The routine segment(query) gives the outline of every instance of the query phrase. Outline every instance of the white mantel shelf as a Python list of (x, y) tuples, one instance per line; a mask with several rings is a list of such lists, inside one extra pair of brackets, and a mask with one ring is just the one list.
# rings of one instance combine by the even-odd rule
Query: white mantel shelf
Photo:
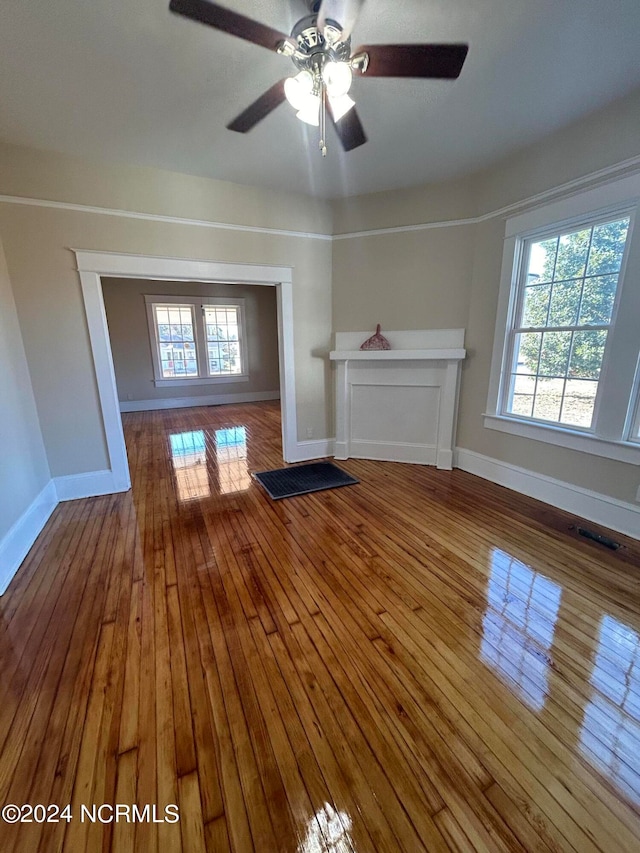
[(433, 465), (443, 469), (452, 469), (458, 393), (461, 362), (466, 357), (463, 329), (449, 330), (417, 330), (383, 333), (392, 346), (390, 350), (361, 350), (356, 348), (368, 337), (366, 332), (336, 333), (335, 348), (329, 355), (336, 368), (336, 459), (346, 459), (350, 457)]
[(334, 361), (361, 360), (383, 360), (387, 361), (400, 360), (463, 360), (466, 356), (466, 350), (461, 348), (433, 348), (429, 349), (403, 349), (381, 350), (357, 350), (335, 351), (330, 352), (330, 359)]

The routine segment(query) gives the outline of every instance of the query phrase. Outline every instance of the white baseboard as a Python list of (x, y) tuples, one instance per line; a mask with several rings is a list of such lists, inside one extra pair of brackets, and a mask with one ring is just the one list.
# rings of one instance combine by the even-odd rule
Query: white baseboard
[[(430, 465), (436, 465), (438, 455), (436, 446), (423, 444), (400, 442), (378, 441), (371, 441), (359, 439), (352, 439), (349, 443), (349, 457), (372, 460), (397, 462), (413, 464)], [(344, 447), (336, 445), (337, 453), (346, 452)], [(343, 456), (338, 458), (347, 458)]]
[(313, 460), (328, 457), (334, 455), (334, 451), (335, 439), (330, 439), (312, 440), (297, 442), (293, 458), (286, 459), (286, 462), (290, 463)]
[(215, 405), (234, 404), (250, 402), (259, 402), (280, 399), (280, 391), (266, 391), (264, 392), (251, 392), (232, 394), (216, 394), (197, 396), (129, 401), (120, 401), (120, 412), (127, 412), (161, 410), (177, 408)]
[(111, 470), (103, 470), (72, 475), (62, 476), (54, 478), (55, 487), (59, 501), (66, 501), (127, 491), (131, 484), (118, 482)]
[(462, 448), (456, 448), (456, 467), (559, 508), (575, 515), (640, 540), (640, 505), (638, 506), (595, 492)]
[(14, 524), (0, 542), (0, 596), (4, 593), (21, 564), (58, 503), (58, 499), (54, 483), (51, 479), (22, 515)]

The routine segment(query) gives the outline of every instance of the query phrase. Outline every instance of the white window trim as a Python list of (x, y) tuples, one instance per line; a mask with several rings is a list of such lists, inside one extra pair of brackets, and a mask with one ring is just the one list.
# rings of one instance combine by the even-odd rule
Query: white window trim
[(640, 353), (636, 367), (634, 382), (635, 391), (633, 400), (629, 410), (625, 433), (626, 440), (636, 446), (640, 446)]
[[(625, 283), (626, 262), (632, 241), (640, 239), (640, 234), (634, 234), (634, 221), (640, 199), (640, 175), (633, 175), (531, 210), (506, 220), (501, 277), (487, 406), (484, 416), (484, 427), (608, 458), (640, 465), (640, 441), (631, 438), (639, 419), (640, 371), (636, 371), (634, 390), (631, 398), (636, 404), (635, 416), (631, 417), (627, 410), (625, 428), (615, 435), (597, 435), (593, 431), (503, 414), (500, 409), (503, 392), (503, 365), (508, 364), (509, 331), (516, 311), (520, 268), (525, 240), (597, 219), (630, 215), (630, 222), (627, 243), (611, 325), (615, 324), (616, 312)], [(610, 366), (605, 360), (601, 375), (603, 380)]]
[[(249, 381), (247, 353), (244, 298), (178, 296), (145, 294), (145, 299), (154, 377), (152, 381), (156, 387), (164, 387), (240, 383)], [(196, 347), (199, 371), (203, 371), (203, 366), (208, 364), (206, 340), (201, 308), (205, 305), (229, 305), (238, 308), (239, 318), (239, 343), (243, 372), (238, 374), (215, 376), (208, 376), (201, 373), (197, 376), (180, 378), (163, 378), (159, 355), (159, 344), (153, 306), (157, 304), (172, 304), (187, 305), (191, 306), (194, 323), (194, 340)]]

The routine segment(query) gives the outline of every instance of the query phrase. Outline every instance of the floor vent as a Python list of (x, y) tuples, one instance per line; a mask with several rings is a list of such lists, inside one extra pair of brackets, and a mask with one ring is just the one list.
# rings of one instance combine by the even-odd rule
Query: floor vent
[(587, 528), (579, 527), (576, 529), (580, 535), (601, 544), (610, 549), (615, 550), (621, 547), (619, 543), (610, 538), (597, 533)]

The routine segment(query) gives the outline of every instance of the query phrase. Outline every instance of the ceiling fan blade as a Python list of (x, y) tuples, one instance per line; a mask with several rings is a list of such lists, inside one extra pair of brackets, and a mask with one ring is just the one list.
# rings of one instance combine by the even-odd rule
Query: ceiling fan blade
[(361, 9), (364, 4), (364, 0), (323, 0), (318, 13), (318, 30), (322, 31), (327, 21), (333, 21), (339, 24), (342, 29), (342, 33), (339, 41), (345, 41), (349, 38)]
[(345, 151), (350, 151), (362, 145), (367, 142), (367, 138), (355, 108), (353, 106), (338, 122), (334, 119), (330, 104), (327, 100), (327, 108), (334, 127)]
[(285, 100), (284, 83), (284, 79), (276, 83), (234, 119), (231, 123), (227, 125), (228, 129), (240, 133), (246, 133), (280, 105)]
[(282, 42), (291, 42), (290, 38), (282, 33), (261, 23), (207, 0), (171, 0), (169, 7), (172, 12), (179, 14), (250, 42), (275, 51)]
[(359, 47), (354, 55), (365, 53), (369, 55), (369, 62), (364, 76), (379, 77), (398, 77), (454, 79), (459, 76), (468, 51), (468, 44), (400, 44), (398, 45), (376, 45)]

